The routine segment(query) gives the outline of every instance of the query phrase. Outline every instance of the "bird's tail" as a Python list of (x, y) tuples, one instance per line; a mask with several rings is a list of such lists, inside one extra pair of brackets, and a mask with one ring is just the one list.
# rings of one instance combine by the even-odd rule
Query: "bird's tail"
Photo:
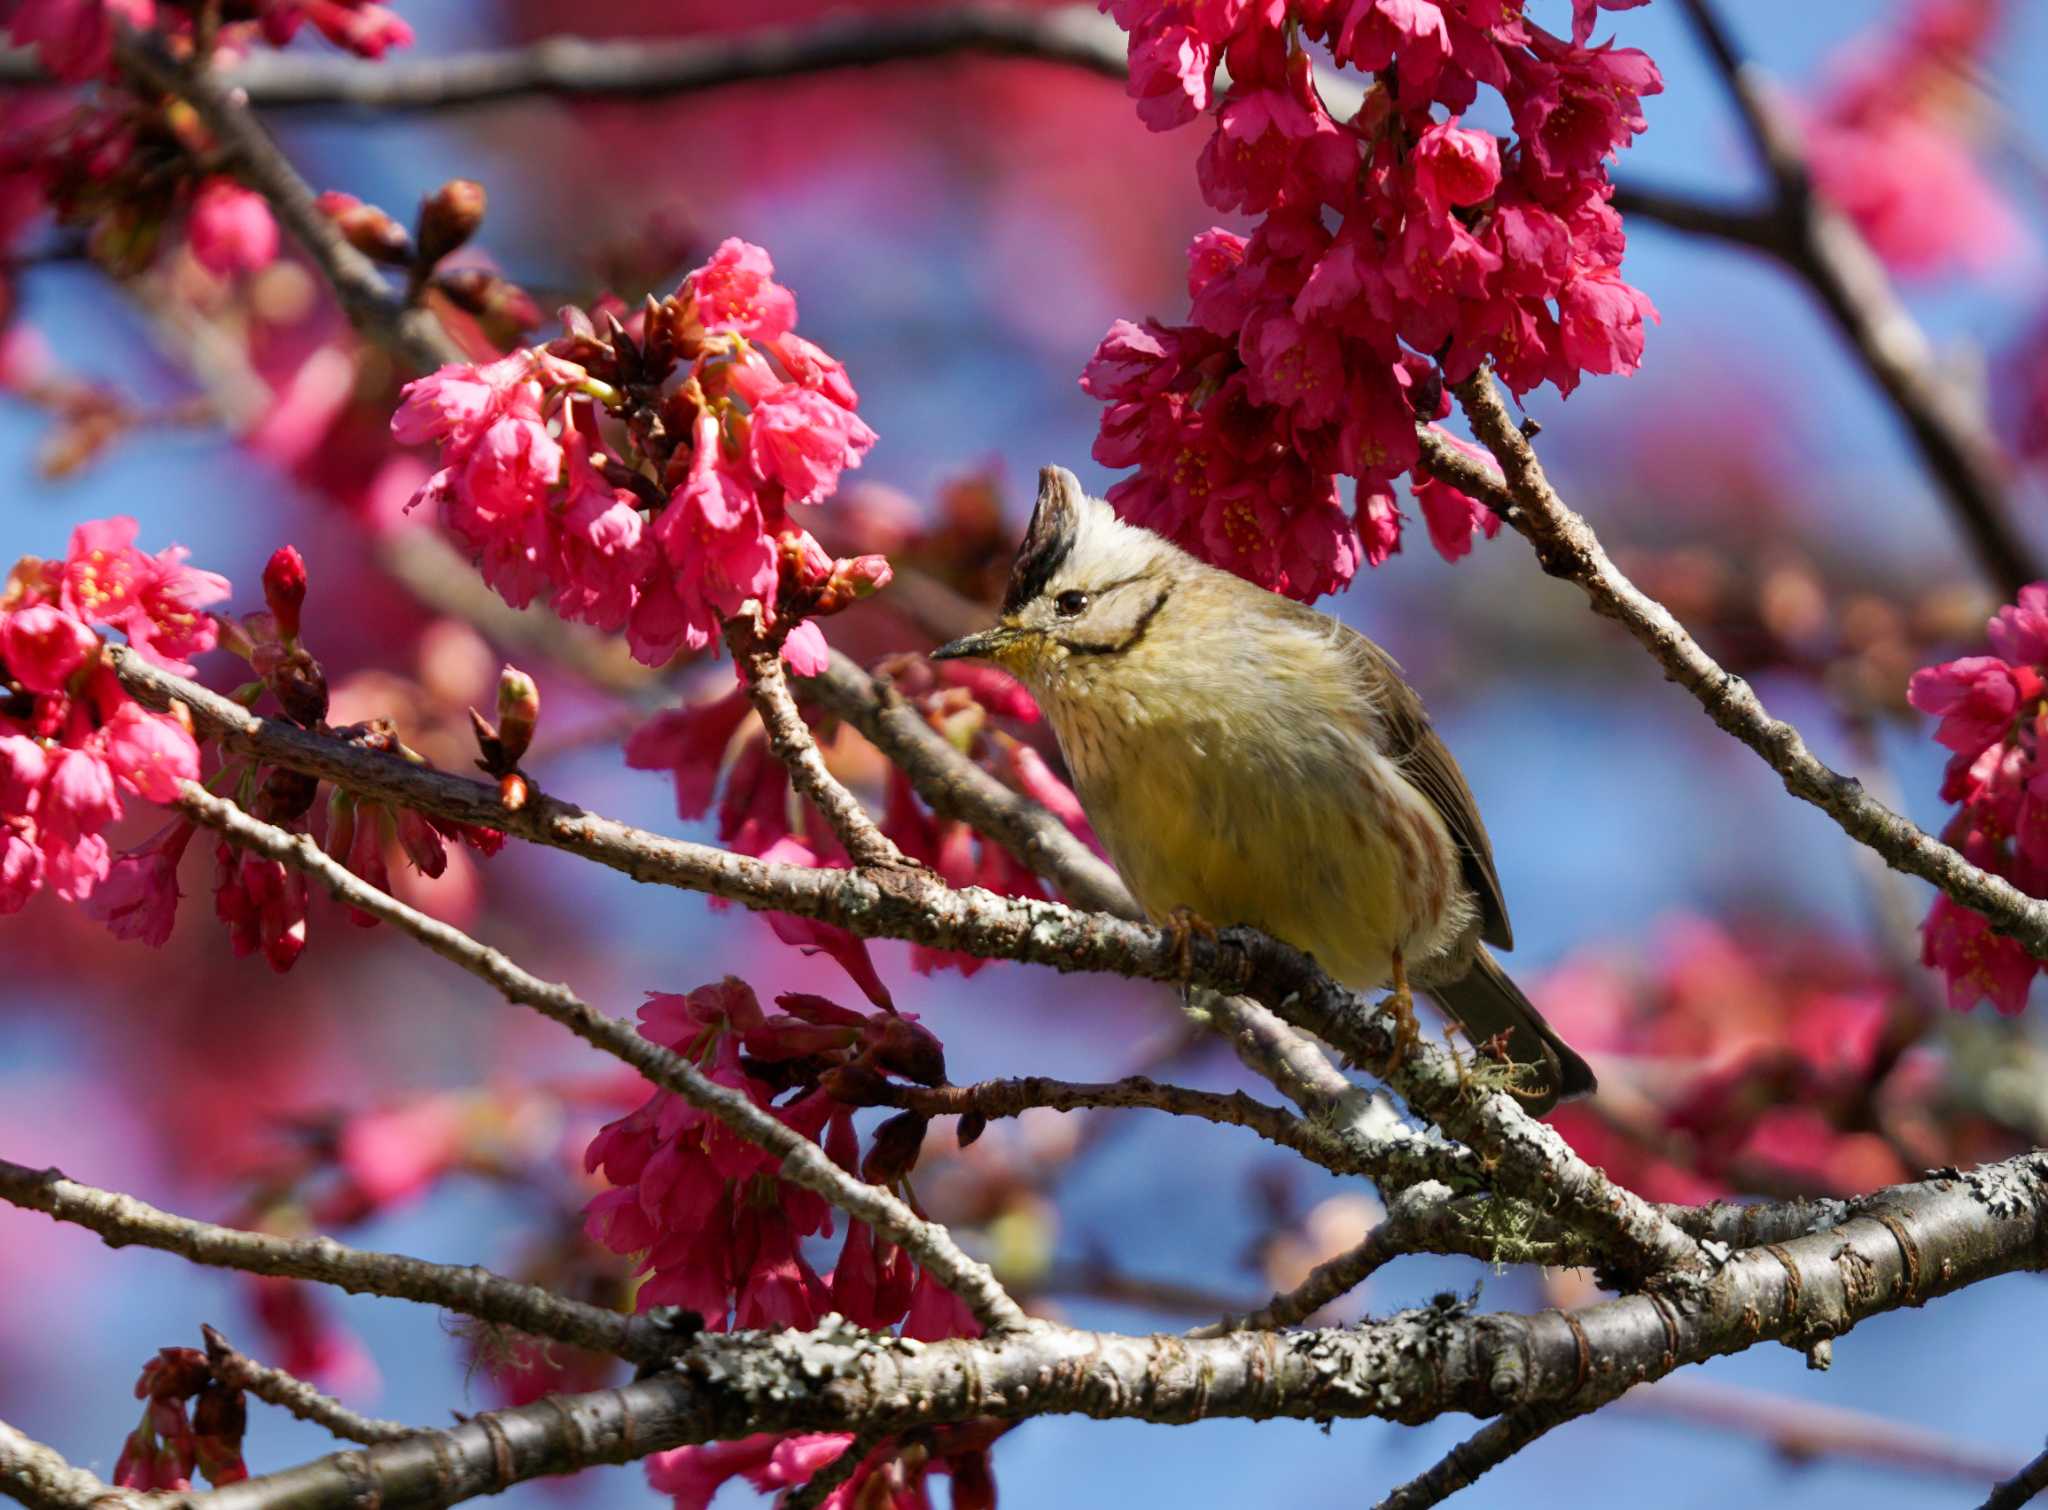
[(1483, 945), (1477, 952), (1471, 969), (1460, 980), (1427, 988), (1438, 1005), (1461, 1024), (1472, 1044), (1481, 1044), (1503, 1035), (1508, 1054), (1515, 1065), (1528, 1067), (1513, 1089), (1534, 1116), (1547, 1113), (1561, 1100), (1593, 1092), (1597, 1084), (1588, 1064), (1561, 1039)]

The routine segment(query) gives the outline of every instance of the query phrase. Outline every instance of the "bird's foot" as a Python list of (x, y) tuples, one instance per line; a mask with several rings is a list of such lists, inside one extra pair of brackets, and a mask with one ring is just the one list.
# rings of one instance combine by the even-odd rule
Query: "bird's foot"
[(1216, 926), (1184, 906), (1173, 908), (1164, 926), (1173, 938), (1175, 969), (1184, 986), (1191, 981), (1193, 973), (1192, 948), (1193, 940), (1197, 935), (1213, 945), (1218, 940), (1219, 932)]
[(1394, 1018), (1394, 1046), (1388, 1062), (1390, 1069), (1402, 1063), (1419, 1040), (1420, 1030), (1415, 1015), (1413, 995), (1407, 978), (1404, 961), (1400, 951), (1395, 950), (1392, 962), (1392, 993), (1385, 1003)]

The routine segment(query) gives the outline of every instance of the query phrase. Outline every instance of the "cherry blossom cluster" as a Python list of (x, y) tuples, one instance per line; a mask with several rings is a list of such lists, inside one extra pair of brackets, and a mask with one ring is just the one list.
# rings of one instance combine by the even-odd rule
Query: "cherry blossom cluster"
[(33, 48), (41, 64), (59, 79), (77, 83), (110, 75), (116, 28), (156, 29), (175, 44), (189, 46), (206, 26), (213, 25), (212, 45), (233, 55), (260, 41), (276, 47), (290, 43), (308, 22), (331, 43), (366, 57), (381, 58), (389, 49), (411, 43), (413, 31), (399, 15), (372, 0), (240, 0), (228, 10), (224, 26), (221, 6), (179, 0), (20, 0), (12, 7), (8, 33), (15, 45)]
[[(993, 1510), (996, 1498), (987, 1449), (1008, 1423), (981, 1422), (944, 1426), (920, 1433), (920, 1450), (906, 1453), (894, 1439), (871, 1449), (848, 1479), (817, 1503), (829, 1510), (933, 1510), (929, 1478), (942, 1473), (951, 1479), (950, 1503), (954, 1510)], [(841, 1433), (788, 1434), (759, 1433), (745, 1438), (670, 1451), (649, 1458), (649, 1484), (672, 1497), (676, 1510), (706, 1510), (718, 1489), (738, 1477), (764, 1493), (785, 1493), (798, 1489), (850, 1447), (855, 1438)]]
[[(636, 729), (624, 746), (629, 767), (668, 772), (674, 780), (678, 815), (691, 821), (707, 816), (716, 798), (720, 842), (738, 852), (781, 863), (839, 867), (850, 863), (838, 841), (812, 807), (795, 794), (787, 770), (771, 751), (743, 688), (658, 714)], [(947, 740), (1092, 839), (1077, 799), (1036, 748), (1011, 731), (1039, 720), (1039, 709), (1021, 684), (994, 667), (905, 656), (891, 658), (877, 669)], [(888, 765), (881, 828), (903, 851), (957, 886), (975, 885), (1006, 895), (1046, 898), (1043, 880), (963, 822), (934, 814), (921, 804), (900, 767)], [(844, 967), (872, 1002), (887, 1009), (891, 1001), (861, 938), (837, 926), (788, 914), (769, 913), (768, 922), (786, 943), (827, 953)], [(920, 973), (950, 967), (970, 975), (989, 962), (977, 956), (920, 945), (912, 946), (911, 963)], [(820, 726), (823, 716), (807, 707), (806, 720)]]
[(790, 508), (823, 502), (875, 442), (842, 365), (795, 332), (796, 304), (761, 248), (729, 239), (669, 297), (632, 312), (565, 310), (563, 338), (480, 365), (451, 365), (409, 385), (391, 428), (402, 443), (439, 443), (441, 467), (417, 495), (473, 553), (487, 581), (508, 601), (522, 607), (544, 594), (558, 615), (625, 635), (634, 655), (650, 665), (704, 649), (748, 603), (758, 604), (762, 628), (784, 635), (784, 655), (797, 670), (822, 669), (826, 647), (810, 617), (835, 611), (887, 582), (888, 566), (879, 556), (834, 561), (790, 516)]
[[(1197, 170), (1208, 205), (1259, 219), (1249, 238), (1218, 228), (1198, 235), (1189, 252), (1189, 323), (1116, 321), (1081, 378), (1084, 389), (1107, 404), (1093, 455), (1106, 466), (1139, 468), (1107, 495), (1122, 513), (1243, 576), (1306, 601), (1338, 588), (1400, 547), (1403, 519), (1391, 489), (1418, 461), (1416, 426), (1447, 414), (1446, 388), (1488, 362), (1518, 396), (1544, 383), (1569, 394), (1583, 373), (1629, 373), (1639, 364), (1651, 301), (1620, 278), (1624, 239), (1606, 162), (1645, 127), (1639, 100), (1662, 87), (1656, 66), (1638, 50), (1589, 45), (1595, 4), (1577, 0), (1570, 42), (1526, 20), (1517, 0), (1103, 0), (1131, 36), (1130, 89), (1148, 126), (1170, 130), (1208, 110), (1216, 118)], [(1477, 503), (1438, 483), (1417, 491), (1435, 545), (1453, 559), (1498, 523)], [(1333, 119), (1317, 90), (1308, 42), (1375, 80), (1349, 120)], [(1503, 99), (1515, 138), (1460, 123), (1484, 85)], [(1344, 508), (1337, 477), (1356, 478), (1355, 505)], [(1610, 10), (1641, 0), (1600, 0)]]
[[(662, 1091), (597, 1134), (585, 1160), (611, 1184), (587, 1209), (589, 1237), (613, 1252), (638, 1256), (637, 1309), (677, 1306), (696, 1312), (708, 1328), (810, 1328), (833, 1312), (860, 1326), (926, 1340), (980, 1334), (967, 1308), (908, 1255), (861, 1222), (849, 1221), (834, 1269), (820, 1276), (804, 1253), (804, 1239), (834, 1234), (834, 1210), (818, 1196), (778, 1178), (779, 1160), (679, 1097)], [(746, 983), (730, 978), (683, 995), (651, 994), (640, 1012), (642, 1035), (690, 1058), (714, 1082), (736, 1089), (821, 1146), (845, 1170), (910, 1195), (905, 1182), (920, 1153), (927, 1122), (902, 1112), (874, 1129), (863, 1156), (852, 1114), (874, 1084), (894, 1077), (923, 1085), (944, 1082), (943, 1047), (914, 1017), (889, 1010), (861, 1014), (813, 995), (782, 994), (768, 1014)], [(743, 1472), (766, 1488), (845, 1447), (847, 1436), (752, 1437), (744, 1447), (685, 1448), (649, 1459), (650, 1480), (684, 1507), (702, 1505), (723, 1480)], [(917, 1498), (892, 1502), (922, 1504), (922, 1473), (906, 1473), (889, 1445), (856, 1478), (877, 1492), (896, 1475)], [(985, 1439), (960, 1444), (956, 1455), (986, 1479)], [(871, 1503), (843, 1486), (833, 1504)]]
[[(2016, 604), (2001, 607), (1986, 627), (1992, 654), (1966, 657), (1917, 671), (1908, 686), (1912, 706), (1938, 719), (1934, 738), (1951, 753), (1941, 789), (1942, 799), (1958, 805), (1942, 836), (1969, 861), (2034, 895), (2048, 895), (2048, 765), (2042, 758), (2048, 719), (2048, 584), (2035, 584), (2021, 590)], [(1966, 1011), (1987, 998), (2004, 1015), (2022, 1012), (2039, 964), (2018, 942), (1995, 933), (1983, 916), (1938, 893), (1923, 928), (1923, 960), (1945, 977), (1950, 1007)]]
[(123, 793), (161, 804), (176, 798), (180, 782), (200, 775), (199, 752), (188, 723), (141, 707), (122, 689), (104, 658), (102, 630), (119, 630), (137, 652), (165, 668), (189, 674), (189, 657), (214, 647), (218, 627), (204, 608), (229, 592), (224, 578), (186, 565), (186, 551), (175, 546), (151, 556), (135, 547), (136, 521), (119, 517), (78, 526), (64, 560), (21, 559), (0, 588), (0, 914), (16, 912), (45, 885), (67, 901), (91, 899), (116, 868), (103, 832), (123, 815)]
[(1853, 944), (1823, 929), (1749, 920), (1728, 923), (1682, 915), (1656, 925), (1646, 948), (1591, 948), (1567, 959), (1538, 983), (1535, 998), (1636, 1110), (1604, 1117), (1575, 1104), (1562, 1107), (1549, 1119), (1580, 1154), (1654, 1200), (1699, 1203), (1782, 1184), (1849, 1195), (1911, 1177), (1893, 1141), (1875, 1130), (1874, 1109), (1925, 1099), (1929, 1061), (1902, 1059), (1892, 1024), (1897, 985)]
[(145, 1401), (142, 1419), (125, 1440), (110, 1480), (117, 1486), (144, 1491), (186, 1491), (196, 1470), (216, 1488), (248, 1478), (241, 1451), (247, 1412), (242, 1390), (217, 1378), (205, 1354), (188, 1347), (164, 1347), (145, 1365), (135, 1387), (136, 1397)]
[[(191, 111), (170, 110), (146, 87), (124, 81), (114, 59), (115, 32), (125, 26), (151, 31), (174, 52), (190, 55), (203, 45), (231, 58), (258, 44), (284, 46), (309, 24), (334, 44), (374, 59), (413, 40), (410, 27), (391, 10), (367, 0), (247, 0), (228, 8), (182, 0), (21, 0), (10, 8), (6, 33), (15, 45), (30, 48), (49, 73), (66, 82), (105, 81), (94, 94), (67, 112), (32, 103), (0, 114), (0, 177), (35, 185), (34, 199), (49, 207), (60, 223), (83, 230), (94, 259), (117, 272), (138, 273), (156, 258), (167, 227), (182, 227), (182, 242), (199, 265), (221, 280), (263, 268), (279, 254), (279, 230), (263, 199), (217, 169), (220, 152)], [(0, 216), (0, 239), (9, 240), (31, 220), (30, 205)]]
[(2006, 7), (2002, 0), (1917, 0), (1882, 32), (1860, 38), (1833, 61), (1826, 87), (1803, 116), (1803, 143), (1816, 187), (1855, 223), (1881, 258), (1903, 276), (1988, 271), (2017, 253), (2030, 240), (2017, 213), (1979, 165), (1973, 147), (1996, 106), (1972, 80), (1981, 70)]
[[(601, 1131), (588, 1150), (586, 1164), (611, 1184), (588, 1208), (588, 1234), (612, 1252), (641, 1255), (637, 1307), (680, 1306), (699, 1313), (711, 1329), (809, 1327), (830, 1310), (878, 1330), (904, 1322), (912, 1336), (972, 1335), (976, 1326), (956, 1298), (863, 1224), (851, 1223), (833, 1274), (821, 1278), (800, 1250), (802, 1238), (833, 1235), (833, 1211), (819, 1195), (778, 1179), (779, 1160), (684, 1100), (663, 1091)], [(925, 1122), (907, 1114), (882, 1125), (861, 1157), (850, 1105), (828, 1089), (831, 1074), (851, 1067), (934, 1085), (944, 1079), (944, 1051), (914, 1017), (885, 1010), (867, 1016), (811, 995), (783, 994), (767, 1015), (746, 983), (731, 978), (683, 995), (651, 994), (640, 1012), (642, 1035), (689, 1057), (715, 1082), (738, 1089), (870, 1182), (899, 1184), (917, 1159)]]

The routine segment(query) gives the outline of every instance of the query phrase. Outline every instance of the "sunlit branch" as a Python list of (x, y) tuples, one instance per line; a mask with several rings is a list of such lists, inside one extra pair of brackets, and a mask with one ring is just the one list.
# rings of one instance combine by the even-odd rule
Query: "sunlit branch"
[(1271, 1333), (1239, 1332), (1212, 1339), (1124, 1336), (1043, 1325), (1008, 1336), (918, 1344), (861, 1332), (833, 1319), (813, 1332), (702, 1334), (678, 1352), (675, 1369), (620, 1388), (485, 1414), (454, 1428), (328, 1458), (181, 1502), (217, 1510), (331, 1510), (373, 1501), (387, 1509), (456, 1502), (533, 1477), (638, 1457), (674, 1446), (771, 1430), (894, 1432), (976, 1418), (1004, 1420), (1059, 1412), (1176, 1423), (1217, 1417), (1383, 1418), (1415, 1423), (1449, 1412), (1520, 1416), (1497, 1434), (1510, 1443), (1532, 1425), (1556, 1424), (1620, 1386), (1772, 1340), (1803, 1347), (1892, 1309), (1916, 1305), (1995, 1275), (2036, 1266), (2048, 1208), (2048, 1156), (2029, 1155), (1962, 1175), (1895, 1187), (1843, 1224), (1770, 1247), (1734, 1253), (1688, 1298), (1628, 1295), (1570, 1312), (1461, 1314), (1431, 1307), (1352, 1327), (1296, 1333), (1277, 1344)]
[[(1929, 881), (1958, 902), (1977, 910), (2039, 957), (2048, 957), (2048, 905), (1981, 869), (1868, 794), (1857, 780), (1834, 771), (1813, 755), (1797, 729), (1770, 714), (1747, 682), (1722, 668), (1663, 605), (1643, 592), (1612, 561), (1589, 524), (1562, 501), (1484, 369), (1456, 389), (1475, 433), (1500, 465), (1512, 505), (1506, 518), (1533, 544), (1544, 571), (1579, 585), (1599, 614), (1616, 620), (1651, 653), (1668, 676), (1698, 700), (1716, 724), (1756, 752), (1780, 777), (1789, 792), (1826, 812), (1845, 832), (1883, 857), (1890, 866)], [(1425, 431), (1424, 463), (1435, 476), (1491, 501), (1504, 486), (1488, 469)]]
[[(1474, 1150), (1499, 1188), (1541, 1198), (1560, 1220), (1587, 1233), (1622, 1274), (1648, 1274), (1698, 1263), (1694, 1243), (1663, 1214), (1580, 1159), (1554, 1130), (1529, 1118), (1506, 1092), (1484, 1090), (1447, 1049), (1425, 1042), (1407, 1045), (1390, 1013), (1367, 1008), (1292, 947), (1249, 929), (1227, 929), (1216, 939), (1178, 937), (1173, 931), (1031, 899), (952, 889), (930, 872), (900, 867), (817, 869), (778, 864), (641, 831), (538, 794), (515, 812), (504, 807), (495, 788), (253, 715), (239, 705), (116, 647), (108, 655), (124, 686), (151, 707), (178, 702), (231, 749), (457, 822), (499, 829), (606, 864), (635, 877), (722, 896), (752, 908), (785, 911), (837, 924), (866, 937), (892, 937), (981, 955), (1203, 986), (1221, 992), (1251, 994), (1288, 1021), (1378, 1068), (1413, 1110)], [(315, 848), (306, 859), (332, 866)]]
[(0, 1494), (34, 1510), (91, 1510), (97, 1506), (126, 1510), (146, 1504), (146, 1497), (115, 1488), (83, 1469), (73, 1466), (53, 1449), (22, 1434), (4, 1421), (0, 1421)]
[(747, 695), (761, 721), (769, 747), (789, 773), (791, 780), (823, 817), (855, 866), (915, 866), (878, 827), (859, 799), (832, 775), (792, 696), (777, 645), (765, 642), (737, 619), (728, 627), (726, 639), (741, 673)]
[(436, 1306), (537, 1336), (638, 1361), (658, 1361), (675, 1351), (676, 1335), (657, 1312), (635, 1317), (555, 1296), (547, 1290), (507, 1279), (480, 1267), (438, 1264), (402, 1255), (350, 1248), (327, 1237), (286, 1237), (225, 1227), (162, 1211), (130, 1195), (79, 1184), (53, 1169), (38, 1170), (0, 1160), (0, 1200), (98, 1233), (109, 1247), (143, 1246), (169, 1252), (197, 1264), (255, 1274), (323, 1282), (350, 1293), (373, 1294)]
[(692, 1061), (642, 1036), (631, 1022), (596, 1011), (563, 985), (542, 981), (497, 951), (371, 886), (325, 854), (308, 836), (292, 834), (257, 819), (188, 781), (176, 805), (188, 816), (237, 844), (306, 873), (347, 906), (380, 919), (497, 989), (510, 1001), (530, 1007), (639, 1071), (646, 1079), (717, 1118), (740, 1137), (780, 1157), (779, 1177), (811, 1191), (879, 1231), (917, 1258), (922, 1267), (959, 1296), (986, 1328), (994, 1332), (1025, 1326), (1026, 1319), (986, 1267), (962, 1253), (943, 1227), (923, 1219), (891, 1191), (861, 1181), (840, 1168), (819, 1146), (738, 1090), (710, 1080)]

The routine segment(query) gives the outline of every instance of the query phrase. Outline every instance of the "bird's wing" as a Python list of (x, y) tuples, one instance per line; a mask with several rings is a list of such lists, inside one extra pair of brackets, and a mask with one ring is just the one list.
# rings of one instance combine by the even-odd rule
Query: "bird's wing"
[(1372, 675), (1379, 688), (1377, 735), (1382, 753), (1396, 764), (1406, 779), (1434, 805), (1463, 854), (1463, 872), (1480, 908), (1482, 940), (1503, 950), (1512, 948), (1512, 932), (1489, 841), (1475, 798), (1453, 757), (1435, 732), (1419, 696), (1406, 681), (1393, 658), (1367, 638), (1345, 628), (1346, 648), (1359, 662), (1361, 675)]

